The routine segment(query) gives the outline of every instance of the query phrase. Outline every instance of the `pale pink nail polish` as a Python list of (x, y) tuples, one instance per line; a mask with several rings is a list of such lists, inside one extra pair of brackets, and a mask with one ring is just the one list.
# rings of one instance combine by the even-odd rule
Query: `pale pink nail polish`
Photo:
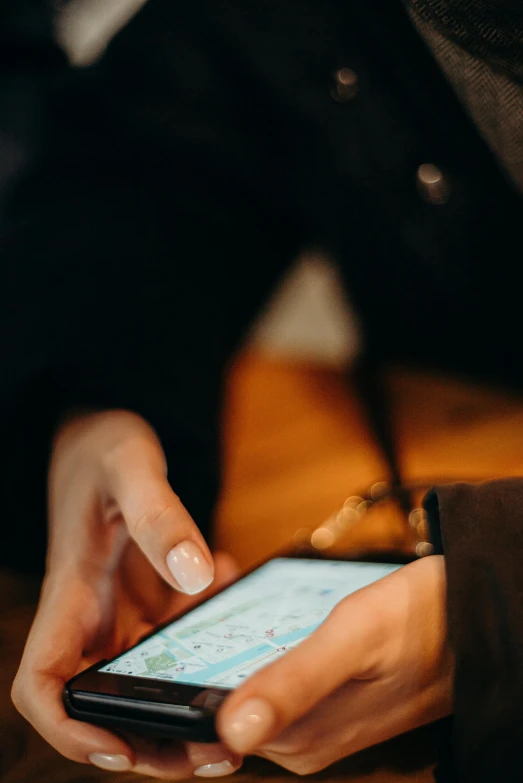
[(179, 586), (182, 591), (190, 595), (198, 593), (202, 591), (212, 583), (214, 576), (213, 571), (198, 545), (191, 541), (184, 541), (173, 548), (168, 554), (166, 559), (168, 567)]
[(221, 735), (229, 747), (237, 753), (242, 754), (252, 751), (264, 741), (274, 725), (275, 721), (274, 711), (270, 704), (264, 700), (256, 698), (245, 702), (229, 717), (222, 727)]
[(122, 754), (115, 754), (93, 753), (88, 756), (90, 762), (95, 766), (102, 769), (116, 772), (121, 771), (128, 771), (132, 769), (132, 764), (129, 758)]

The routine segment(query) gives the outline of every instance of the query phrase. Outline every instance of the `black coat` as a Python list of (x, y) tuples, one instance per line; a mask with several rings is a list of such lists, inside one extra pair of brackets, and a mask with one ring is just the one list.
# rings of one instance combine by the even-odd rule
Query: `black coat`
[[(61, 415), (71, 408), (118, 406), (135, 409), (155, 425), (166, 451), (172, 484), (204, 530), (209, 523), (218, 482), (218, 421), (223, 376), (229, 360), (253, 318), (291, 262), (302, 249), (318, 247), (338, 264), (364, 328), (367, 354), (374, 359), (408, 360), (521, 386), (519, 233), (521, 200), (476, 131), (410, 23), (399, 0), (190, 0), (150, 0), (92, 69), (69, 71), (47, 43), (35, 104), (39, 133), (28, 141), (16, 174), (4, 187), (0, 228), (2, 368), (0, 382), (3, 496), (10, 557), (34, 566), (42, 555), (45, 532), (45, 471), (51, 435)], [(6, 69), (5, 93), (15, 94), (13, 70)]]

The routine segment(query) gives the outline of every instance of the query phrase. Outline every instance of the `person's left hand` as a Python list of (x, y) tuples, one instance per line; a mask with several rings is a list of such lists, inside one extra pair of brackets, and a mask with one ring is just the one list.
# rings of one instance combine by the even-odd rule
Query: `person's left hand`
[(238, 754), (254, 753), (272, 760), (294, 773), (307, 774), (318, 771), (346, 756), (451, 713), (451, 690), (453, 659), (447, 640), (446, 619), (446, 581), (443, 557), (431, 556), (404, 567), (341, 601), (322, 625), (296, 648), (253, 676), (227, 699), (218, 715), (218, 731), (225, 744)]

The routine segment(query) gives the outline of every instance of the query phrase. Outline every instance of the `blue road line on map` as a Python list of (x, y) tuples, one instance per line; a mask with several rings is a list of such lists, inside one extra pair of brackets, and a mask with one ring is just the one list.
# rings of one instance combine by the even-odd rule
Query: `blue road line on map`
[[(241, 664), (258, 658), (267, 653), (275, 650), (274, 646), (266, 644), (261, 644), (215, 664), (211, 664), (206, 668), (198, 671), (197, 675), (185, 673), (176, 678), (176, 682), (185, 682), (190, 683), (195, 681), (196, 675), (199, 682), (205, 681), (218, 675), (228, 671)], [(300, 638), (304, 638), (314, 631), (318, 627), (319, 623), (315, 624), (283, 635), (272, 639), (273, 645), (280, 646)]]
[(316, 623), (305, 628), (294, 631), (275, 638), (273, 640), (278, 646), (297, 640), (295, 639), (304, 638), (309, 635), (315, 630), (319, 627), (320, 623)]

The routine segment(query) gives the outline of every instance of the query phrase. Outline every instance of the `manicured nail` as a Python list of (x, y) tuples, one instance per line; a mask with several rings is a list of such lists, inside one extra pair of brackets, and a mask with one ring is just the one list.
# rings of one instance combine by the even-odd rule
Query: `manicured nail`
[(240, 767), (236, 767), (228, 760), (224, 760), (220, 762), (203, 765), (195, 769), (193, 773), (195, 776), (213, 778), (225, 776), (229, 775), (235, 772)]
[(129, 758), (124, 755), (118, 754), (113, 754), (93, 753), (88, 756), (90, 762), (101, 769), (113, 771), (128, 771), (132, 769), (132, 764)]
[(182, 591), (190, 595), (195, 594), (200, 592), (210, 585), (214, 578), (213, 571), (204, 556), (200, 548), (193, 541), (184, 541), (172, 549), (168, 554), (166, 559), (168, 567), (176, 580)]
[(253, 750), (263, 742), (275, 723), (275, 717), (273, 709), (266, 701), (257, 698), (246, 701), (226, 720), (221, 732), (223, 738), (232, 750), (242, 754)]

